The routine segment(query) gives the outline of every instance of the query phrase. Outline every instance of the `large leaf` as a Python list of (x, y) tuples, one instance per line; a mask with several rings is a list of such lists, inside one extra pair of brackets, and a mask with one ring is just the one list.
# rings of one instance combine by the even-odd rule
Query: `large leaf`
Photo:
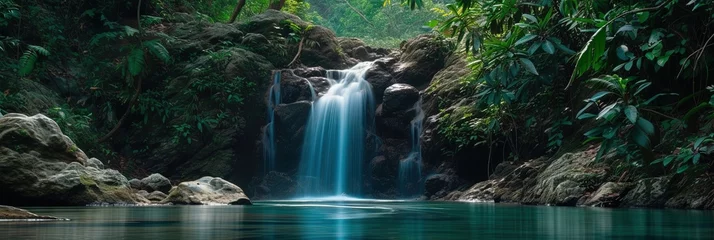
[(649, 121), (641, 117), (637, 119), (636, 124), (636, 125), (648, 135), (653, 135), (654, 133), (654, 125)]
[(515, 45), (517, 46), (528, 42), (532, 40), (538, 36), (536, 35), (530, 34), (526, 34), (526, 35), (517, 41), (516, 41)]
[(136, 48), (130, 52), (127, 58), (127, 65), (129, 72), (132, 76), (136, 76), (140, 74), (143, 69), (144, 63), (145, 65), (144, 53), (142, 49), (138, 48)]
[(29, 50), (25, 51), (25, 52), (21, 57), (19, 60), (18, 73), (21, 77), (26, 76), (33, 70), (38, 57), (37, 53), (33, 50)]
[(601, 91), (597, 93), (596, 93), (590, 98), (585, 101), (589, 102), (594, 102), (607, 95), (612, 94), (612, 92), (608, 91)]
[(594, 33), (580, 52), (569, 84), (570, 85), (575, 78), (581, 76), (591, 68), (599, 59), (605, 51), (606, 47), (606, 32), (605, 34), (606, 25), (601, 27)]
[(631, 105), (629, 105), (625, 108), (624, 112), (629, 121), (634, 124), (635, 123), (636, 123), (638, 116), (638, 112), (637, 108)]
[(151, 40), (153, 41), (148, 41), (143, 43), (143, 44), (149, 51), (153, 56), (157, 58), (161, 61), (165, 63), (171, 62), (171, 58), (169, 53), (167, 49), (157, 40)]
[(610, 113), (619, 103), (614, 103), (610, 105), (609, 105), (602, 110), (601, 111), (598, 115), (596, 119), (601, 119)]
[(526, 70), (535, 75), (539, 75), (532, 61), (526, 58), (520, 58), (519, 60)]
[(555, 47), (550, 41), (546, 40), (543, 44), (542, 47), (544, 51), (550, 54), (554, 54), (555, 52)]

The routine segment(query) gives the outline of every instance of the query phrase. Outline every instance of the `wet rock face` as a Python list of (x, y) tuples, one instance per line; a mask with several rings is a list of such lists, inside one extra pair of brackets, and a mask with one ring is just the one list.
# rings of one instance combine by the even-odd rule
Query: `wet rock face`
[(60, 131), (56, 123), (43, 115), (37, 115), (30, 117), (19, 114), (9, 114), (0, 119), (0, 193), (0, 204), (21, 205), (84, 205), (92, 203), (125, 203), (132, 204), (136, 202), (128, 186), (128, 181), (125, 177), (115, 170), (99, 168), (94, 160), (89, 161), (83, 152), (75, 146), (73, 142)]
[(632, 190), (633, 184), (628, 182), (623, 183), (607, 182), (598, 188), (598, 190), (591, 194), (580, 199), (577, 206), (604, 207), (615, 207), (619, 206), (622, 199), (628, 191)]
[(297, 182), (291, 177), (287, 174), (281, 172), (271, 171), (260, 179), (254, 184), (255, 188), (255, 199), (287, 199), (292, 198), (298, 195), (299, 191), (299, 186)]
[(184, 205), (206, 205), (219, 204), (242, 205), (251, 205), (251, 201), (245, 194), (241, 188), (231, 183), (220, 178), (208, 177), (204, 177), (195, 181), (183, 182), (179, 184), (176, 188), (172, 189), (166, 198), (160, 203), (170, 203)]
[(382, 104), (377, 108), (376, 115), (377, 130), (382, 137), (403, 138), (411, 138), (411, 123), (417, 115), (417, 109), (414, 108), (416, 103), (419, 99), (419, 91), (415, 88), (407, 84), (393, 84), (386, 89), (384, 93), (384, 98)]
[(365, 73), (365, 80), (369, 82), (373, 89), (373, 93), (375, 97), (375, 101), (378, 103), (383, 101), (383, 96), (386, 89), (395, 82), (391, 70), (392, 66), (397, 62), (398, 58), (383, 58), (376, 61), (372, 67)]
[(300, 101), (288, 104), (281, 104), (276, 107), (275, 112), (275, 124), (276, 158), (276, 169), (282, 171), (287, 171), (297, 168), (299, 163), (305, 131), (305, 127), (307, 123), (310, 113), (312, 107), (312, 103), (308, 101)]

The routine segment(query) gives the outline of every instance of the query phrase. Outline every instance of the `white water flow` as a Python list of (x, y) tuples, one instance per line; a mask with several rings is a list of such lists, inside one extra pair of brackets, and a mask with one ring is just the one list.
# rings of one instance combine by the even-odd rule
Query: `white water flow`
[(422, 161), (420, 140), (420, 136), (422, 129), (423, 120), (425, 115), (421, 106), (421, 98), (414, 106), (414, 110), (416, 115), (411, 122), (411, 151), (407, 158), (400, 160), (398, 178), (399, 194), (403, 197), (412, 197), (417, 196), (423, 192), (422, 188), (423, 184), (422, 177)]
[(280, 83), (281, 77), (281, 71), (275, 71), (273, 77), (273, 84), (269, 90), (269, 94), (267, 105), (267, 121), (268, 123), (263, 130), (263, 139), (262, 139), (264, 163), (265, 164), (264, 169), (265, 173), (275, 170), (275, 139), (274, 116), (274, 109), (281, 101)]
[(361, 192), (363, 163), (364, 165), (366, 133), (374, 127), (374, 100), (370, 84), (364, 78), (365, 73), (371, 66), (372, 62), (363, 62), (347, 70), (334, 70), (328, 71), (328, 77), (332, 85), (328, 91), (313, 104), (307, 125), (305, 138), (298, 175), (304, 189), (303, 197), (309, 198), (346, 195), (351, 196), (360, 196)]

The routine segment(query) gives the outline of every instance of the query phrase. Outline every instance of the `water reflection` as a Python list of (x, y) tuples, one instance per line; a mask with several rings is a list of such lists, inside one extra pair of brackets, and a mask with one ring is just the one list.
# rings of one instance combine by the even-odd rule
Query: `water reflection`
[(0, 222), (0, 239), (185, 239), (649, 239), (714, 239), (714, 214), (710, 211), (694, 211), (541, 207), (487, 204), (383, 201), (329, 201), (317, 202), (295, 201), (274, 201), (270, 202), (260, 202), (253, 206), (118, 207), (44, 208), (32, 208), (35, 213), (71, 218), (70, 222)]

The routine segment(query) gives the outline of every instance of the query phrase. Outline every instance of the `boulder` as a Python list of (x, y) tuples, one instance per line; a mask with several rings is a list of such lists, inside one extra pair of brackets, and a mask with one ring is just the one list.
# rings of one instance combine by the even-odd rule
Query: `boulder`
[(373, 93), (376, 101), (378, 103), (382, 102), (383, 97), (385, 89), (394, 83), (394, 79), (391, 70), (393, 65), (396, 64), (398, 59), (393, 57), (391, 58), (383, 58), (375, 61), (373, 65), (366, 71), (365, 76), (365, 80), (370, 83), (373, 89)]
[(297, 168), (300, 160), (300, 156), (304, 139), (305, 129), (312, 107), (312, 103), (307, 101), (299, 101), (289, 104), (280, 104), (275, 109), (275, 119), (274, 123), (276, 147), (276, 170), (281, 171), (289, 171)]
[(621, 207), (663, 207), (672, 193), (669, 190), (671, 179), (668, 175), (663, 177), (648, 178), (637, 181), (634, 188), (628, 192), (622, 200)]
[(157, 173), (154, 173), (147, 177), (142, 179), (141, 182), (141, 189), (145, 190), (148, 192), (160, 191), (163, 192), (168, 192), (172, 187), (170, 180), (162, 175)]
[(392, 112), (408, 110), (414, 107), (415, 103), (419, 100), (420, 95), (417, 89), (410, 85), (401, 83), (397, 83), (392, 85), (385, 89), (383, 101), (382, 106), (382, 111), (386, 113), (392, 113)]
[(221, 23), (210, 23), (202, 21), (191, 21), (189, 22), (173, 24), (170, 33), (170, 35), (177, 38), (177, 44), (172, 44), (168, 46), (170, 49), (174, 49), (180, 52), (191, 53), (197, 53), (209, 49), (214, 49), (220, 44), (224, 42), (239, 43), (245, 34), (234, 25)]
[(402, 53), (398, 62), (394, 67), (393, 71), (395, 76), (396, 82), (403, 83), (407, 83), (421, 89), (426, 88), (436, 73), (444, 67), (447, 59), (451, 54), (455, 48), (453, 44), (448, 40), (438, 36), (432, 35), (421, 35), (406, 42), (401, 48)]
[(346, 55), (352, 58), (362, 61), (371, 61), (385, 56), (390, 54), (390, 51), (388, 49), (378, 48), (373, 48), (367, 45), (361, 40), (357, 38), (338, 38), (338, 42), (344, 51)]
[(0, 205), (0, 221), (11, 221), (15, 220), (19, 221), (24, 220), (69, 220), (50, 216), (41, 216), (30, 212), (26, 210), (9, 206)]
[(142, 189), (142, 185), (141, 180), (137, 179), (133, 179), (129, 180), (129, 185), (132, 189), (136, 190), (140, 190)]
[(170, 203), (184, 205), (206, 205), (219, 204), (242, 205), (251, 205), (250, 199), (246, 196), (241, 188), (227, 181), (220, 178), (208, 177), (208, 176), (199, 179), (195, 181), (183, 182), (169, 192), (168, 197), (160, 203)]
[(435, 174), (426, 178), (425, 183), (425, 194), (428, 196), (432, 196), (437, 198), (444, 196), (448, 193), (447, 189), (451, 189), (455, 188), (458, 183), (458, 179), (454, 176), (449, 174)]
[(261, 34), (253, 33), (250, 33), (246, 34), (241, 43), (241, 44), (249, 46), (268, 45), (270, 42), (267, 37)]
[(95, 158), (89, 158), (86, 165), (88, 167), (92, 167), (98, 169), (104, 169), (104, 164), (99, 160)]
[(137, 203), (128, 185), (128, 180), (117, 171), (109, 169), (101, 169), (93, 167), (85, 167), (88, 159), (84, 153), (74, 145), (72, 141), (62, 133), (56, 123), (43, 115), (37, 115), (30, 117), (19, 114), (9, 114), (0, 119), (0, 193), (0, 204), (21, 205), (84, 205), (92, 203), (127, 204)]
[[(312, 25), (296, 16), (285, 12), (269, 9), (260, 14), (254, 16), (239, 25), (242, 30), (246, 32), (262, 34), (266, 36), (279, 36), (286, 39), (292, 31), (288, 23), (294, 24), (303, 29), (311, 26), (305, 37), (316, 44), (305, 44), (300, 55), (300, 62), (308, 66), (319, 66), (331, 69), (342, 69), (348, 67), (347, 58), (343, 53), (335, 35), (332, 31), (324, 27)], [(297, 53), (294, 50), (289, 52), (289, 59)], [(293, 49), (297, 49), (297, 44), (295, 44)], [(284, 64), (275, 64), (279, 66)], [(287, 58), (282, 57), (283, 60)]]
[(706, 209), (714, 209), (714, 179), (711, 177), (701, 177), (693, 179), (686, 179), (679, 182), (677, 189), (680, 190), (665, 203), (665, 207), (670, 208)]

